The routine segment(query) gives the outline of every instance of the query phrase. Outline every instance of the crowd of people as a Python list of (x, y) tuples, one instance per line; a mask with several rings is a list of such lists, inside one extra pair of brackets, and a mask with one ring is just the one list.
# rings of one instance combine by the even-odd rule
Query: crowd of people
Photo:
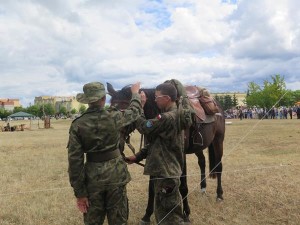
[(241, 119), (239, 120), (246, 119), (291, 119), (295, 118), (300, 119), (300, 106), (298, 105), (299, 106), (287, 107), (283, 106), (277, 107), (272, 107), (271, 109), (254, 107), (252, 108), (245, 107), (241, 107), (230, 109), (225, 111), (226, 118), (229, 119)]

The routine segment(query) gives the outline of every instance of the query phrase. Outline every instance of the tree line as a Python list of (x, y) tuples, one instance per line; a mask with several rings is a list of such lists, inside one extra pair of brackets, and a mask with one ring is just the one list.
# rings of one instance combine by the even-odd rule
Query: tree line
[(293, 106), (300, 101), (300, 90), (293, 91), (286, 89), (286, 85), (285, 83), (284, 77), (279, 74), (271, 76), (271, 80), (264, 80), (261, 86), (253, 82), (249, 82), (248, 87), (246, 98), (246, 103), (248, 107), (255, 107), (253, 106), (269, 109), (273, 107), (283, 106), (288, 107)]
[[(248, 83), (248, 87), (245, 101), (245, 105), (250, 108), (253, 107), (265, 108), (269, 109), (273, 107), (284, 106), (288, 107), (290, 106), (294, 106), (296, 102), (300, 102), (300, 90), (292, 91), (286, 89), (285, 81), (283, 76), (278, 74), (270, 76), (270, 80), (265, 80), (261, 86), (257, 83), (253, 82)], [(13, 113), (19, 112), (21, 111), (26, 112), (38, 117), (42, 117), (44, 115), (65, 115), (65, 116), (78, 113), (81, 114), (86, 111), (86, 107), (82, 104), (79, 110), (73, 109), (69, 112), (64, 105), (60, 107), (59, 111), (56, 111), (53, 104), (48, 103), (43, 105), (33, 105), (26, 108), (20, 107), (14, 107)], [(233, 96), (229, 95), (220, 96), (216, 95), (215, 98), (220, 104), (224, 110), (226, 110), (238, 107), (238, 102), (234, 93)], [(13, 112), (2, 109), (0, 109), (0, 118), (5, 118)]]
[(40, 118), (46, 115), (48, 116), (52, 116), (61, 115), (67, 116), (78, 113), (82, 114), (82, 113), (86, 111), (86, 107), (85, 105), (81, 105), (79, 109), (80, 110), (73, 109), (70, 111), (69, 112), (65, 106), (61, 106), (58, 111), (56, 111), (54, 105), (50, 103), (46, 103), (48, 104), (34, 105), (32, 105), (25, 108), (21, 107), (15, 107), (12, 112), (4, 109), (0, 109), (0, 118), (5, 118), (12, 114), (13, 113), (22, 112), (26, 112)]
[[(270, 76), (270, 80), (264, 80), (262, 85), (256, 84), (258, 83), (252, 82), (248, 83), (248, 87), (244, 104), (249, 108), (255, 107), (271, 109), (273, 106), (276, 107), (283, 106), (287, 107), (291, 107), (295, 105), (295, 103), (300, 101), (300, 90), (293, 91), (286, 89), (286, 86), (284, 78), (285, 77), (278, 74)], [(234, 93), (233, 97), (229, 95), (221, 96), (216, 95), (215, 98), (220, 104), (224, 110), (226, 110), (238, 107), (238, 102)]]

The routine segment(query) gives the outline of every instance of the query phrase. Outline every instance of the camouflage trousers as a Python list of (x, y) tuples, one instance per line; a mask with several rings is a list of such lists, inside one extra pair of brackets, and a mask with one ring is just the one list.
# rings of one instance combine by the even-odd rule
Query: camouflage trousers
[(157, 224), (164, 225), (179, 225), (183, 224), (183, 219), (182, 200), (180, 192), (179, 193), (180, 179), (178, 178), (159, 178), (154, 180), (154, 189), (155, 193), (154, 206), (154, 211)]
[(128, 209), (128, 201), (126, 189), (126, 186), (122, 186), (111, 190), (106, 190), (106, 191), (89, 194), (89, 207), (87, 212), (84, 216), (84, 225), (103, 225), (106, 215), (107, 217), (109, 225), (127, 225), (129, 207)]

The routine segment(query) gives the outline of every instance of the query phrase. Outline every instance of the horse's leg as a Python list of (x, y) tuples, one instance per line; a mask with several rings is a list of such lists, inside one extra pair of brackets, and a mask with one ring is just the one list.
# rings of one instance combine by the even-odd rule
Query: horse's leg
[(215, 138), (215, 139), (213, 142), (209, 147), (209, 154), (214, 153), (214, 163), (213, 168), (211, 167), (212, 178), (213, 177), (217, 177), (217, 201), (219, 201), (223, 200), (223, 191), (221, 182), (222, 170), (222, 164), (223, 146), (223, 140), (218, 138)]
[(195, 153), (198, 159), (198, 164), (200, 168), (201, 175), (200, 186), (202, 194), (206, 194), (206, 185), (207, 187), (206, 182), (205, 168), (206, 166), (205, 157), (203, 153), (203, 150), (199, 151), (198, 151)]
[(189, 217), (190, 213), (190, 208), (188, 202), (187, 196), (188, 194), (187, 178), (186, 174), (187, 175), (186, 157), (186, 156), (184, 153), (184, 165), (182, 171), (182, 176), (180, 178), (181, 183), (180, 184), (180, 188), (179, 186), (180, 191), (183, 201), (183, 218), (185, 223), (189, 223), (190, 221)]
[(143, 217), (140, 222), (140, 225), (150, 225), (150, 218), (153, 213), (154, 209), (154, 185), (153, 178), (151, 175), (150, 178), (148, 188), (148, 202), (145, 215)]

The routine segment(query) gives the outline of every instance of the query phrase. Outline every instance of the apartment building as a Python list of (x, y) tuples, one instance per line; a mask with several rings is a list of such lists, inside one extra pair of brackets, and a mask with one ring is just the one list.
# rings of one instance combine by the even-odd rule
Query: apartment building
[[(70, 110), (75, 109), (78, 111), (83, 104), (78, 102), (74, 96), (38, 96), (40, 97), (35, 97), (34, 102), (35, 105), (52, 104), (54, 107), (56, 112), (59, 112), (61, 108), (61, 107), (65, 107), (67, 110), (68, 111), (72, 111)], [(86, 106), (87, 108), (87, 105)]]
[(14, 99), (4, 98), (0, 98), (0, 109), (3, 109), (9, 111), (14, 111), (12, 110), (16, 107), (20, 107), (21, 105), (19, 99)]

